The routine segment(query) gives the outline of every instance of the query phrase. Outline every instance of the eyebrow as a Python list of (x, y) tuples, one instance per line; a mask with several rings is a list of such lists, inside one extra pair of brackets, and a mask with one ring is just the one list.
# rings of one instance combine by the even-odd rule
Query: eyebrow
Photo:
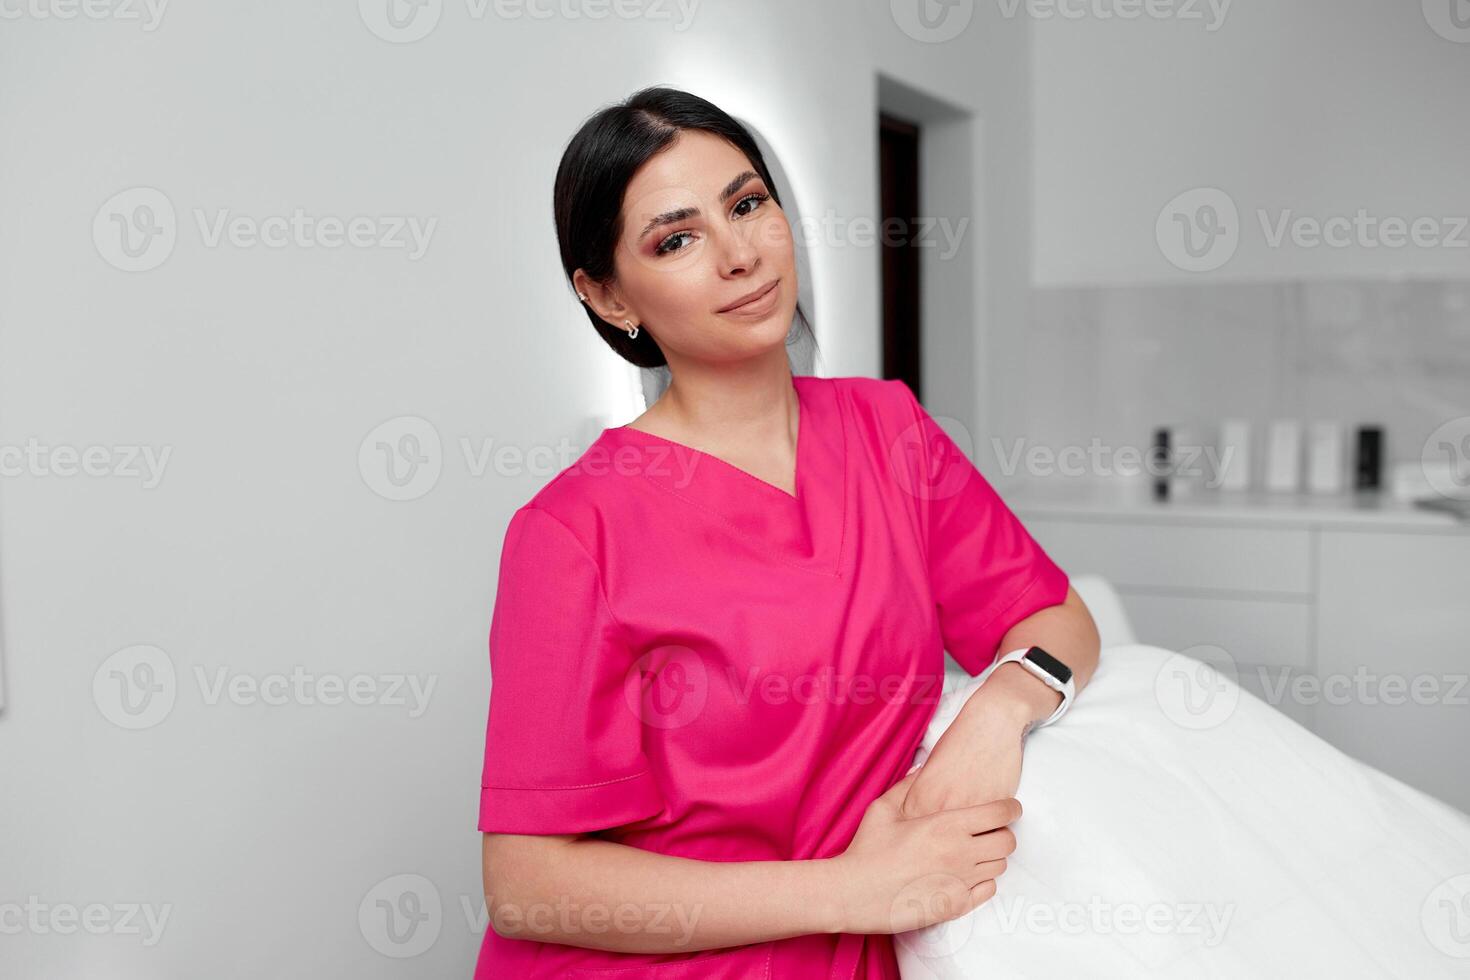
[[(684, 221), (700, 214), (700, 209), (692, 207), (685, 207), (662, 213), (653, 218), (640, 233), (637, 240), (641, 241), (648, 233), (656, 228)], [(746, 183), (760, 175), (752, 170), (746, 170), (738, 175), (727, 184), (720, 194), (720, 200), (722, 204), (727, 201)]]

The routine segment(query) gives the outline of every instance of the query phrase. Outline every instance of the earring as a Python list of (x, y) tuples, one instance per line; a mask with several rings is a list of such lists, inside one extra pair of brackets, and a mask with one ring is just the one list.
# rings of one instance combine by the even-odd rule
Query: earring
[(588, 297), (584, 293), (578, 292), (577, 294), (580, 301), (586, 302)]
[(636, 339), (639, 333), (639, 327), (631, 323), (630, 320), (625, 319), (624, 323), (632, 329), (628, 333), (629, 339)]

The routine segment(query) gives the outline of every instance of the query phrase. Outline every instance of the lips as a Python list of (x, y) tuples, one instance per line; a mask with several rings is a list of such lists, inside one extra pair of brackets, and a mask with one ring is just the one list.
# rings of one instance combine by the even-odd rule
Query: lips
[(774, 280), (766, 285), (742, 297), (717, 311), (723, 313), (736, 311), (741, 307), (763, 299), (778, 285), (779, 280)]

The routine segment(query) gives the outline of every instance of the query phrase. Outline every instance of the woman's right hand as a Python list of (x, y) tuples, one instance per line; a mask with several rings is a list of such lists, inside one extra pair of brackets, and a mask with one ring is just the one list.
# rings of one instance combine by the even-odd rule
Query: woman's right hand
[(1005, 856), (1015, 851), (1016, 837), (1008, 826), (1022, 815), (1020, 802), (1011, 798), (904, 819), (900, 815), (901, 803), (918, 772), (916, 768), (869, 805), (847, 850), (835, 860), (842, 884), (843, 933), (900, 933), (956, 918), (981, 905), (996, 893), (996, 879), (1006, 868)]

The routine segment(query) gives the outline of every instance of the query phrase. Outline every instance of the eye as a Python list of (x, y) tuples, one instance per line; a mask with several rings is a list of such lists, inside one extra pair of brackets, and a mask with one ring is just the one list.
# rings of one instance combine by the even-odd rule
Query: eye
[[(770, 195), (760, 192), (755, 192), (741, 199), (735, 206), (735, 210), (741, 214), (749, 214), (758, 209), (761, 203), (768, 199)], [(741, 212), (738, 210), (746, 203), (755, 200), (756, 204), (748, 210)]]
[(661, 241), (655, 250), (655, 255), (663, 255), (682, 250), (682, 246), (676, 248), (670, 243), (687, 241), (693, 233), (689, 231), (681, 231), (672, 234)]

